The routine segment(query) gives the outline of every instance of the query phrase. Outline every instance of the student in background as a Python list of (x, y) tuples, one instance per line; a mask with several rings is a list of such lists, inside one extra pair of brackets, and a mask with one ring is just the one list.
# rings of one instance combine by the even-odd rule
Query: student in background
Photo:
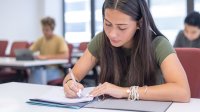
[(154, 23), (154, 21), (146, 3), (146, 0), (105, 0), (103, 8), (103, 16), (104, 22), (103, 32), (99, 33), (95, 37), (90, 43), (87, 49), (75, 65), (72, 70), (77, 81), (76, 85), (69, 74), (66, 76), (63, 82), (64, 90), (66, 97), (75, 98), (77, 97), (77, 93), (80, 93), (79, 90), (84, 88), (80, 82), (91, 69), (99, 62), (100, 64), (101, 70), (99, 78), (100, 85), (95, 88), (89, 95), (94, 97), (99, 96), (110, 96), (116, 98), (127, 98), (133, 100), (150, 100), (167, 101), (188, 102), (190, 99), (190, 90), (186, 74), (173, 48), (167, 39), (157, 28)]
[[(55, 26), (55, 21), (53, 18), (49, 17), (46, 17), (41, 20), (43, 35), (43, 36), (38, 39), (30, 48), (33, 52), (35, 52), (39, 51), (41, 53), (35, 57), (42, 60), (51, 59), (67, 59), (69, 58), (68, 47), (63, 37), (59, 37), (59, 36), (53, 33)], [(57, 79), (63, 76), (63, 74), (61, 70), (55, 65), (51, 65), (53, 66), (46, 66), (45, 71), (46, 69), (47, 77), (47, 81)], [(41, 83), (42, 76), (41, 76), (43, 69), (44, 68), (38, 67), (37, 67), (32, 70), (32, 74), (30, 75), (29, 82), (34, 83)]]
[(178, 35), (175, 42), (174, 47), (191, 47), (200, 48), (200, 13), (198, 12), (194, 12), (190, 13), (185, 19), (184, 24), (184, 30), (181, 30)]

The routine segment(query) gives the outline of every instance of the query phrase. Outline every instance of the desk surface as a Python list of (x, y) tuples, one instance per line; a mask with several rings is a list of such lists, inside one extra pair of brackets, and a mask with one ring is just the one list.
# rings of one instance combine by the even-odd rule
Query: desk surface
[(68, 63), (68, 60), (66, 59), (57, 59), (45, 60), (41, 60), (25, 61), (18, 61), (14, 58), (4, 57), (0, 57), (0, 66), (15, 67), (26, 67), (41, 66), (55, 64), (64, 64)]
[[(13, 83), (0, 84), (0, 91), (1, 89), (0, 96), (0, 112), (103, 112), (116, 112), (116, 110), (110, 110), (94, 109), (84, 108), (76, 110), (75, 109), (61, 108), (52, 107), (42, 106), (32, 105), (25, 103), (28, 99), (33, 98), (39, 96), (44, 93), (51, 89), (51, 88), (55, 88), (55, 86), (40, 85), (23, 83), (19, 83), (11, 82)], [(173, 103), (167, 111), (168, 112), (199, 112), (200, 110), (200, 99), (191, 99), (191, 102), (189, 103)], [(121, 112), (123, 111), (118, 111)]]

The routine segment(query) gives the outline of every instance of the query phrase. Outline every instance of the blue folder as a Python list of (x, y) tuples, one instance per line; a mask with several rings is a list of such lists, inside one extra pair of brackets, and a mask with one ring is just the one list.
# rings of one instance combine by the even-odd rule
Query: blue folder
[(33, 105), (47, 106), (54, 107), (70, 108), (75, 109), (79, 109), (92, 102), (92, 101), (87, 102), (73, 103), (58, 103), (46, 101), (44, 101), (37, 99), (29, 99), (29, 101), (25, 102)]

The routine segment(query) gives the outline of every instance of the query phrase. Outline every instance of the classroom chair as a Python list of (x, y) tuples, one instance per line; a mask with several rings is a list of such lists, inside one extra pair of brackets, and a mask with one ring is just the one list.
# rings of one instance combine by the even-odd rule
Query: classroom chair
[[(61, 70), (63, 70), (65, 75), (66, 75), (68, 72), (68, 68), (72, 68), (73, 66), (72, 62), (71, 61), (72, 57), (72, 53), (74, 46), (73, 48), (73, 44), (67, 43), (69, 50), (69, 62), (68, 63), (61, 66), (60, 65)], [(62, 82), (63, 82), (65, 76), (64, 77), (62, 78), (56, 79), (48, 82), (47, 84), (50, 85), (62, 86)]]
[(15, 57), (15, 52), (14, 54), (15, 49), (28, 48), (30, 47), (28, 46), (30, 46), (28, 42), (24, 41), (15, 41), (17, 42), (13, 42), (11, 48), (9, 57), (10, 56), (11, 57)]
[(4, 40), (0, 40), (0, 57), (2, 57), (6, 56), (6, 50), (8, 43), (8, 41)]
[(191, 97), (194, 98), (200, 98), (200, 66), (199, 68), (200, 62), (200, 49), (198, 48), (177, 48), (175, 49), (178, 57), (182, 65), (186, 72), (190, 87), (191, 93)]
[(89, 43), (90, 42), (81, 42), (79, 45), (78, 49), (82, 52), (84, 52), (86, 50)]
[[(6, 68), (2, 68), (0, 71), (0, 83), (3, 83), (13, 81), (19, 81), (17, 82), (27, 81), (28, 77), (28, 72), (25, 70), (18, 70), (12, 69), (8, 67)], [(29, 43), (24, 41), (19, 41), (17, 42), (13, 42), (12, 46), (11, 47), (10, 54), (7, 56), (11, 57), (15, 57), (15, 55), (14, 50), (16, 49), (23, 48), (27, 48), (29, 47)]]

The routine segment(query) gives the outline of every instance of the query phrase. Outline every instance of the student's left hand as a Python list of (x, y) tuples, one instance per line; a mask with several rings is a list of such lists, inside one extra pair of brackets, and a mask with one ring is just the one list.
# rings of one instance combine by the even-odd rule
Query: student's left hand
[(127, 97), (128, 93), (127, 92), (128, 88), (126, 88), (120, 87), (110, 83), (106, 82), (98, 86), (91, 92), (90, 93), (91, 96), (95, 97), (100, 96), (105, 94), (116, 98), (122, 98)]
[(49, 59), (46, 57), (48, 56), (39, 55), (35, 57), (38, 59), (43, 60)]

